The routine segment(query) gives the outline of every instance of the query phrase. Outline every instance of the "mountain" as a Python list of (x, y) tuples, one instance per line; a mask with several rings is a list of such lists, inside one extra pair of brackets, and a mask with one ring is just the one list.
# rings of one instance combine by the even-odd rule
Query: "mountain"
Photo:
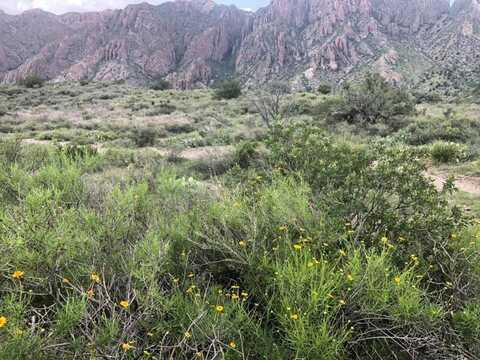
[(470, 68), (478, 63), (480, 51), (480, 0), (458, 0), (451, 6), (449, 0), (273, 0), (270, 5), (253, 13), (240, 10), (233, 6), (218, 5), (209, 0), (182, 0), (154, 6), (144, 3), (117, 10), (94, 13), (71, 13), (58, 16), (38, 10), (29, 11), (17, 16), (0, 13), (0, 80), (5, 83), (14, 82), (34, 72), (53, 80), (114, 80), (123, 79), (134, 82), (144, 82), (165, 77), (180, 89), (203, 86), (215, 80), (235, 75), (251, 86), (278, 78), (289, 80), (298, 87), (313, 86), (325, 80), (334, 81), (351, 78), (365, 71), (375, 70), (390, 80), (399, 82), (416, 80), (429, 71), (440, 70), (452, 66)]

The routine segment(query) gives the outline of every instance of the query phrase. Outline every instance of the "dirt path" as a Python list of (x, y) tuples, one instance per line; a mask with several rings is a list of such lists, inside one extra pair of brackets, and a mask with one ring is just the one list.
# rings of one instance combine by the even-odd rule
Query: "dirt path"
[[(455, 178), (454, 182), (456, 187), (461, 191), (474, 195), (480, 195), (480, 177), (470, 176), (462, 176)], [(428, 172), (426, 175), (430, 178), (435, 186), (439, 191), (442, 190), (444, 185), (448, 178), (448, 174), (441, 173), (437, 174), (436, 173)]]

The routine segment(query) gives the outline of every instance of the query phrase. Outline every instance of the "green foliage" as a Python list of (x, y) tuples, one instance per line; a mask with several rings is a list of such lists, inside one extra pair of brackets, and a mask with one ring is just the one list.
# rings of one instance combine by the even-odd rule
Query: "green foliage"
[(157, 132), (154, 128), (148, 127), (139, 127), (141, 128), (137, 128), (132, 131), (131, 138), (137, 147), (142, 147), (153, 146), (157, 137)]
[(36, 74), (31, 74), (19, 81), (20, 85), (21, 85), (27, 88), (39, 88), (43, 86), (45, 82), (43, 78)]
[(236, 80), (226, 80), (221, 82), (216, 86), (215, 91), (215, 98), (220, 99), (226, 99), (226, 100), (238, 98), (242, 93), (241, 87), (240, 83)]
[(468, 147), (464, 145), (453, 143), (439, 141), (434, 143), (430, 147), (430, 153), (433, 160), (437, 163), (448, 163), (464, 161), (468, 159)]
[[(304, 121), (290, 125), (273, 123), (266, 140), (240, 142), (232, 159), (183, 161), (171, 164), (153, 149), (95, 148), (75, 145), (52, 146), (29, 145), (16, 138), (0, 141), (0, 309), (0, 359), (112, 358), (117, 359), (313, 359), (432, 359), (479, 358), (480, 228), (451, 204), (449, 187), (439, 193), (424, 176), (426, 169), (416, 150), (397, 141), (369, 141), (366, 145), (340, 139)], [(139, 147), (162, 139), (142, 140), (143, 134), (130, 138)]]
[(160, 79), (150, 84), (150, 89), (158, 91), (163, 91), (171, 89), (171, 85), (170, 82), (165, 79)]
[(318, 86), (317, 91), (321, 94), (326, 95), (331, 93), (332, 91), (332, 86), (330, 84), (326, 83), (323, 83)]
[(367, 125), (382, 123), (386, 124), (394, 128), (399, 128), (398, 123), (406, 116), (412, 115), (415, 110), (414, 102), (411, 96), (404, 90), (396, 87), (390, 84), (378, 74), (368, 74), (364, 80), (358, 85), (347, 85), (344, 89), (344, 101), (336, 113), (336, 118), (345, 120), (352, 123)]
[(480, 125), (475, 121), (468, 119), (463, 119), (455, 116), (448, 118), (423, 118), (416, 120), (400, 131), (397, 136), (403, 141), (411, 145), (422, 145), (431, 143), (438, 141), (464, 143), (476, 141), (480, 135)]

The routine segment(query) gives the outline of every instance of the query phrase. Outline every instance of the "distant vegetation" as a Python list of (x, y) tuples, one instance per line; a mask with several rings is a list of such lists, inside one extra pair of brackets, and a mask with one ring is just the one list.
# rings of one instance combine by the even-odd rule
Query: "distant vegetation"
[(165, 79), (159, 79), (150, 84), (150, 88), (153, 90), (162, 91), (166, 90), (171, 89), (171, 85), (170, 82)]
[(19, 83), (23, 86), (27, 88), (38, 88), (42, 87), (45, 81), (41, 76), (35, 74), (31, 74), (22, 79)]
[(293, 92), (287, 83), (277, 82), (233, 98), (218, 97), (218, 90), (159, 91), (119, 84), (45, 84), (42, 89), (13, 86), (0, 87), (0, 108), (5, 108), (0, 129), (0, 360), (31, 359), (266, 359), (270, 360), (413, 359), (480, 359), (480, 207), (480, 194), (455, 191), (455, 179), (447, 177), (440, 187), (432, 181), (437, 171), (468, 176), (472, 181), (480, 176), (480, 106), (461, 98), (455, 103), (416, 103), (408, 92), (372, 75), (342, 91)]
[(338, 115), (350, 122), (369, 125), (383, 123), (392, 126), (399, 126), (394, 122), (398, 122), (402, 117), (413, 114), (415, 110), (414, 102), (412, 97), (408, 92), (390, 84), (378, 74), (368, 74), (364, 80), (358, 85), (353, 85), (347, 84), (344, 89), (344, 100), (338, 110)]
[(234, 99), (239, 97), (242, 93), (241, 87), (240, 83), (236, 80), (226, 80), (221, 82), (216, 86), (215, 93), (215, 97), (218, 99)]

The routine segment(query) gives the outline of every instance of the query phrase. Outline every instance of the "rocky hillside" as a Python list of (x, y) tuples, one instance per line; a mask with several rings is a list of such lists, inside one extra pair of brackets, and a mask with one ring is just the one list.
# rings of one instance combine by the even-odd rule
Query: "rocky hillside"
[(273, 0), (271, 4), (253, 14), (230, 6), (217, 5), (210, 0), (182, 0), (154, 6), (146, 4), (132, 5), (123, 10), (79, 14), (73, 13), (58, 16), (38, 10), (29, 11), (17, 16), (0, 13), (0, 79), (4, 82), (14, 82), (34, 72), (53, 80), (87, 79), (102, 80), (124, 79), (135, 82), (143, 82), (166, 77), (179, 89), (205, 85), (219, 78), (235, 75), (248, 84), (262, 83), (275, 78), (289, 79), (300, 87), (315, 85), (322, 81), (349, 78), (363, 71), (374, 69), (393, 81), (405, 81), (418, 78), (426, 72), (453, 65), (470, 68), (480, 59), (480, 0), (457, 0), (451, 7), (449, 0)]

